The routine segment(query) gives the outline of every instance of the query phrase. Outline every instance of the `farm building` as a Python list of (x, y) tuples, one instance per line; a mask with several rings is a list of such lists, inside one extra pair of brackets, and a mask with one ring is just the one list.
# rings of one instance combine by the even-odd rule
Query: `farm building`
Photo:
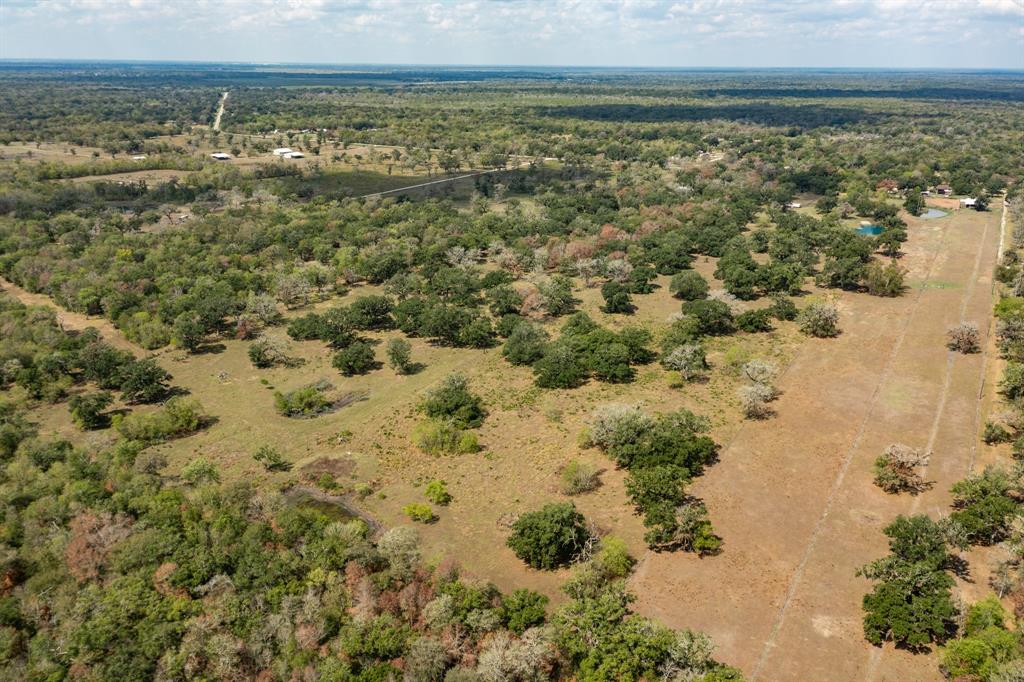
[(960, 204), (966, 208), (976, 208), (976, 204), (977, 202), (976, 198), (967, 197), (960, 199)]
[(947, 196), (952, 194), (952, 188), (947, 184), (940, 184), (935, 187), (937, 193), (941, 195), (947, 195)]
[(231, 155), (223, 152), (215, 152), (210, 155), (213, 159), (222, 161), (225, 160), (229, 160), (232, 158)]
[(273, 155), (283, 157), (293, 153), (292, 149), (285, 147), (281, 148), (277, 148), (273, 150)]
[(292, 151), (283, 155), (283, 158), (298, 159), (304, 158), (304, 154), (296, 151)]

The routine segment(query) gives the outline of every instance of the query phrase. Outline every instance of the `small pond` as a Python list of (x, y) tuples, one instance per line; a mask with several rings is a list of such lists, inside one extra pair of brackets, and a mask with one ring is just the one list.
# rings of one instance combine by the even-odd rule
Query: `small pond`
[(863, 225), (857, 228), (856, 233), (863, 236), (876, 236), (881, 234), (884, 228), (881, 225)]
[(944, 217), (948, 215), (948, 212), (933, 208), (928, 208), (928, 210), (918, 217), (922, 219), (932, 219)]
[(332, 521), (344, 523), (361, 518), (346, 503), (342, 498), (329, 495), (301, 486), (295, 486), (285, 494), (286, 500), (296, 508), (314, 510), (322, 514)]

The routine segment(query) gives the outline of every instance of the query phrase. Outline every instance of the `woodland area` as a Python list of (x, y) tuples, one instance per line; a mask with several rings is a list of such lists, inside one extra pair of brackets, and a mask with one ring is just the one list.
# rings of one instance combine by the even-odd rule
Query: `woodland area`
[[(978, 436), (1012, 457), (956, 484), (949, 514), (899, 516), (885, 530), (892, 554), (864, 564), (863, 637), (936, 657), (935, 666), (950, 679), (1009, 682), (1024, 674), (1024, 534), (1024, 320), (1024, 164), (1024, 82), (1007, 74), (754, 72), (370, 71), (360, 75), (177, 66), (38, 67), (0, 66), (0, 276), (0, 386), (0, 678), (30, 680), (254, 679), (281, 680), (739, 680), (742, 671), (718, 661), (708, 635), (669, 629), (634, 610), (629, 579), (642, 552), (681, 552), (710, 561), (731, 548), (693, 484), (722, 457), (722, 423), (767, 422), (780, 409), (784, 346), (834, 338), (844, 332), (836, 294), (885, 299), (917, 295), (902, 259), (910, 222), (932, 209), (1007, 213), (1013, 239), (997, 268), (996, 336), (1003, 362), (1002, 406)], [(239, 394), (240, 407), (289, 427), (345, 417), (372, 377), (413, 425), (395, 437), (422, 461), (487, 458), (515, 413), (494, 397), (502, 388), (468, 371), (486, 356), (523, 381), (523, 395), (589, 401), (581, 429), (553, 411), (543, 418), (586, 455), (559, 465), (548, 501), (487, 528), (493, 547), (514, 552), (522, 576), (563, 570), (559, 594), (519, 587), (501, 592), (464, 556), (459, 564), (421, 546), (420, 533), (460, 534), (443, 516), (468, 491), (435, 475), (401, 506), (405, 524), (379, 524), (365, 506), (385, 499), (374, 480), (315, 472), (274, 442), (237, 444), (255, 478), (186, 443), (225, 425), (224, 404), (182, 384), (200, 362), (239, 347), (273, 400)], [(1007, 547), (986, 600), (961, 604), (953, 591), (969, 547)], [(894, 445), (877, 460), (877, 485), (892, 495), (914, 495), (929, 484), (917, 474), (928, 453)], [(639, 543), (627, 541), (588, 517), (586, 499), (610, 487), (608, 469), (623, 480), (616, 514), (637, 519)], [(451, 369), (419, 393), (403, 388), (432, 363), (424, 349), (451, 357)], [(357, 510), (343, 519), (290, 500), (299, 487)], [(716, 390), (701, 404), (650, 405), (640, 391), (682, 394)], [(978, 353), (979, 329), (968, 324), (950, 331), (951, 351)], [(314, 365), (324, 378), (298, 384), (279, 379)], [(107, 326), (106, 333), (65, 323), (72, 314)], [(307, 155), (300, 163), (272, 156), (285, 146)], [(219, 131), (212, 126), (223, 91), (230, 90)], [(44, 297), (52, 305), (24, 305), (17, 292)], [(167, 459), (174, 447), (188, 449), (187, 461)]]

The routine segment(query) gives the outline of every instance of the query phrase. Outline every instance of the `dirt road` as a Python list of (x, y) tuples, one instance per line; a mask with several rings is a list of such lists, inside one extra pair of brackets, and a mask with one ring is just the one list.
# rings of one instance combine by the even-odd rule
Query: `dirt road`
[(143, 349), (127, 340), (122, 332), (118, 329), (108, 320), (102, 317), (92, 317), (67, 310), (59, 306), (44, 294), (33, 294), (0, 276), (0, 291), (13, 297), (25, 305), (34, 306), (44, 306), (52, 308), (57, 312), (58, 323), (64, 330), (81, 331), (90, 327), (97, 329), (105, 340), (118, 347), (133, 352), (137, 357), (146, 353)]
[[(687, 554), (647, 554), (633, 581), (640, 611), (676, 627), (689, 627), (710, 633), (719, 646), (718, 656), (758, 680), (941, 680), (935, 658), (873, 648), (862, 639), (861, 600), (870, 583), (854, 575), (857, 567), (887, 553), (882, 529), (898, 515), (916, 511), (936, 516), (950, 507), (949, 486), (969, 472), (978, 440), (978, 397), (984, 370), (984, 355), (952, 355), (945, 347), (945, 330), (962, 319), (976, 320), (984, 331), (991, 312), (991, 274), (996, 258), (1000, 231), (997, 214), (960, 211), (938, 220), (911, 219), (904, 264), (912, 290), (893, 300), (852, 293), (840, 295), (842, 336), (832, 340), (808, 340), (780, 383), (783, 392), (775, 418), (746, 425), (722, 453), (721, 461), (694, 485), (694, 492), (706, 500), (717, 531), (726, 539), (723, 554), (702, 560)], [(872, 483), (872, 461), (893, 441), (934, 450), (929, 475), (935, 488), (917, 498), (886, 495)]]
[(229, 91), (223, 92), (213, 124), (212, 129), (216, 131), (219, 131), (221, 127), (221, 120), (224, 112), (227, 99), (229, 95)]

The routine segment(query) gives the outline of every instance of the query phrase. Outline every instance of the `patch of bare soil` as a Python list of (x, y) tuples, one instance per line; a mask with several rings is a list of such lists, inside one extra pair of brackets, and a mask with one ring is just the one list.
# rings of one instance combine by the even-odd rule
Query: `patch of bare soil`
[[(672, 626), (704, 630), (715, 638), (720, 658), (760, 680), (941, 680), (935, 657), (872, 647), (863, 640), (861, 602), (870, 582), (855, 576), (856, 568), (887, 552), (882, 529), (898, 515), (916, 512), (936, 516), (950, 509), (949, 486), (970, 472), (978, 439), (978, 397), (983, 375), (983, 355), (953, 355), (945, 348), (945, 330), (962, 319), (975, 320), (986, 330), (991, 310), (991, 277), (998, 241), (998, 215), (961, 211), (942, 221), (911, 220), (904, 261), (911, 289), (899, 299), (881, 299), (858, 293), (840, 296), (842, 336), (829, 340), (808, 340), (780, 383), (783, 393), (774, 419), (746, 424), (724, 450), (720, 462), (692, 487), (705, 500), (725, 546), (721, 555), (702, 559), (686, 554), (647, 554), (633, 581), (640, 611)], [(888, 495), (872, 484), (872, 461), (893, 441), (933, 450), (928, 476), (935, 486), (916, 498)], [(942, 287), (925, 286), (928, 280), (944, 282)]]

